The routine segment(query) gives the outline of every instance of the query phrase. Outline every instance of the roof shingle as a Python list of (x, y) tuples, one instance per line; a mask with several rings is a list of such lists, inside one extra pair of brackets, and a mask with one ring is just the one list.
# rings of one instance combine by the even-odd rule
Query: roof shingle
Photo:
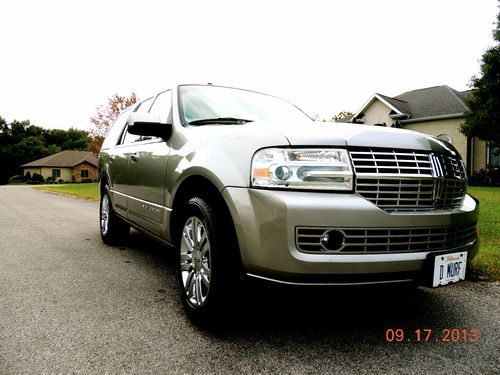
[(351, 123), (364, 116), (364, 111), (377, 99), (383, 101), (394, 110), (401, 113), (390, 113), (401, 119), (401, 123), (424, 121), (436, 118), (442, 118), (461, 117), (468, 109), (466, 102), (472, 90), (466, 90), (461, 92), (453, 89), (446, 85), (425, 88), (409, 91), (393, 97), (386, 96), (379, 93), (374, 94), (371, 98), (353, 117)]
[[(393, 98), (406, 102), (406, 107), (411, 115), (412, 120), (423, 118), (457, 114), (462, 114), (468, 110), (465, 101), (470, 91), (459, 92), (445, 85), (414, 90), (406, 92)], [(390, 103), (396, 106), (399, 108), (396, 104)]]
[(98, 165), (98, 158), (90, 151), (86, 151), (66, 150), (22, 165), (20, 167), (69, 167), (71, 168), (84, 162), (88, 162), (88, 163), (97, 167)]

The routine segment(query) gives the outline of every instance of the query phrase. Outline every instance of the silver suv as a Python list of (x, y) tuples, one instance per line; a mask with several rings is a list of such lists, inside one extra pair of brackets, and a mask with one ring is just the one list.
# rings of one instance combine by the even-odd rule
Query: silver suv
[(467, 262), (478, 252), (477, 223), (479, 202), (466, 193), (466, 176), (462, 159), (450, 143), (417, 132), (364, 125), (316, 123), (295, 106), (276, 97), (241, 89), (199, 84), (176, 86), (129, 108), (118, 117), (103, 144), (99, 161), (101, 181), (100, 228), (103, 241), (110, 244), (125, 240), (131, 226), (175, 249), (177, 274), (182, 302), (190, 317), (205, 317), (220, 309), (242, 276), (289, 284), (312, 285), (393, 283), (411, 281), (436, 287), (464, 279)]

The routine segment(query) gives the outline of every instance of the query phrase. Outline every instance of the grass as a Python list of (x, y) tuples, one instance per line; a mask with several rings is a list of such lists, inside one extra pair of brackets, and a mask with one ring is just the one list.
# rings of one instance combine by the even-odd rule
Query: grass
[[(479, 253), (473, 261), (469, 270), (468, 277), (470, 280), (483, 281), (500, 281), (500, 188), (490, 187), (469, 187), (468, 192), (480, 200), (480, 210), (479, 223), (481, 244)], [(97, 201), (99, 200), (99, 196), (98, 183), (83, 183), (79, 184), (54, 185), (36, 186), (34, 189), (44, 190)]]
[(470, 270), (470, 279), (484, 281), (500, 281), (500, 188), (496, 187), (469, 187), (468, 192), (480, 200), (480, 212), (478, 226), (480, 229), (480, 249), (479, 253), (473, 261)]
[(53, 185), (34, 186), (33, 188), (37, 190), (41, 190), (58, 193), (75, 197), (93, 200), (98, 202), (99, 198), (99, 194), (98, 183), (77, 183), (75, 184)]

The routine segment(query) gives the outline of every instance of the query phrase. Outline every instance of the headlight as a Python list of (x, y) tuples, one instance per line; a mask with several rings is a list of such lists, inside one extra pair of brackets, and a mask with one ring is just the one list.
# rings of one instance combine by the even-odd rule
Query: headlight
[(347, 150), (341, 149), (291, 149), (269, 148), (258, 151), (254, 156), (252, 162), (251, 181), (252, 187), (286, 188), (299, 189), (344, 190), (353, 190), (353, 176)]

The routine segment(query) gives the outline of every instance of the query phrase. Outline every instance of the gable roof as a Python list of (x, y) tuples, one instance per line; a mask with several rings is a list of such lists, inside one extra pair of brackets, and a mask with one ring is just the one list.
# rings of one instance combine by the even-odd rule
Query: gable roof
[(376, 93), (371, 98), (355, 115), (353, 119), (361, 116), (366, 109), (375, 99), (379, 99), (390, 108), (395, 113), (391, 113), (390, 117), (401, 119), (401, 123), (405, 123), (429, 120), (439, 118), (448, 118), (461, 117), (468, 109), (465, 102), (470, 93), (470, 90), (460, 92), (453, 89), (446, 85), (408, 91), (394, 97), (390, 97)]
[(67, 167), (71, 168), (84, 162), (86, 162), (96, 167), (98, 166), (98, 158), (90, 151), (86, 151), (66, 150), (31, 162), (26, 164), (21, 165), (21, 167)]
[(394, 105), (396, 100), (387, 96), (378, 93), (374, 93), (370, 98), (362, 107), (360, 110), (353, 115), (351, 121), (355, 121), (358, 117), (359, 116), (364, 114), (365, 109), (369, 107), (374, 101), (378, 100), (380, 101), (388, 107), (396, 114), (402, 116), (406, 113), (402, 111), (402, 110), (397, 107), (399, 106)]
[(395, 98), (393, 98), (380, 94), (375, 94), (382, 98), (389, 103), (398, 110), (394, 112), (396, 112), (402, 115), (409, 115), (410, 113), (409, 107), (407, 102), (403, 100)]

